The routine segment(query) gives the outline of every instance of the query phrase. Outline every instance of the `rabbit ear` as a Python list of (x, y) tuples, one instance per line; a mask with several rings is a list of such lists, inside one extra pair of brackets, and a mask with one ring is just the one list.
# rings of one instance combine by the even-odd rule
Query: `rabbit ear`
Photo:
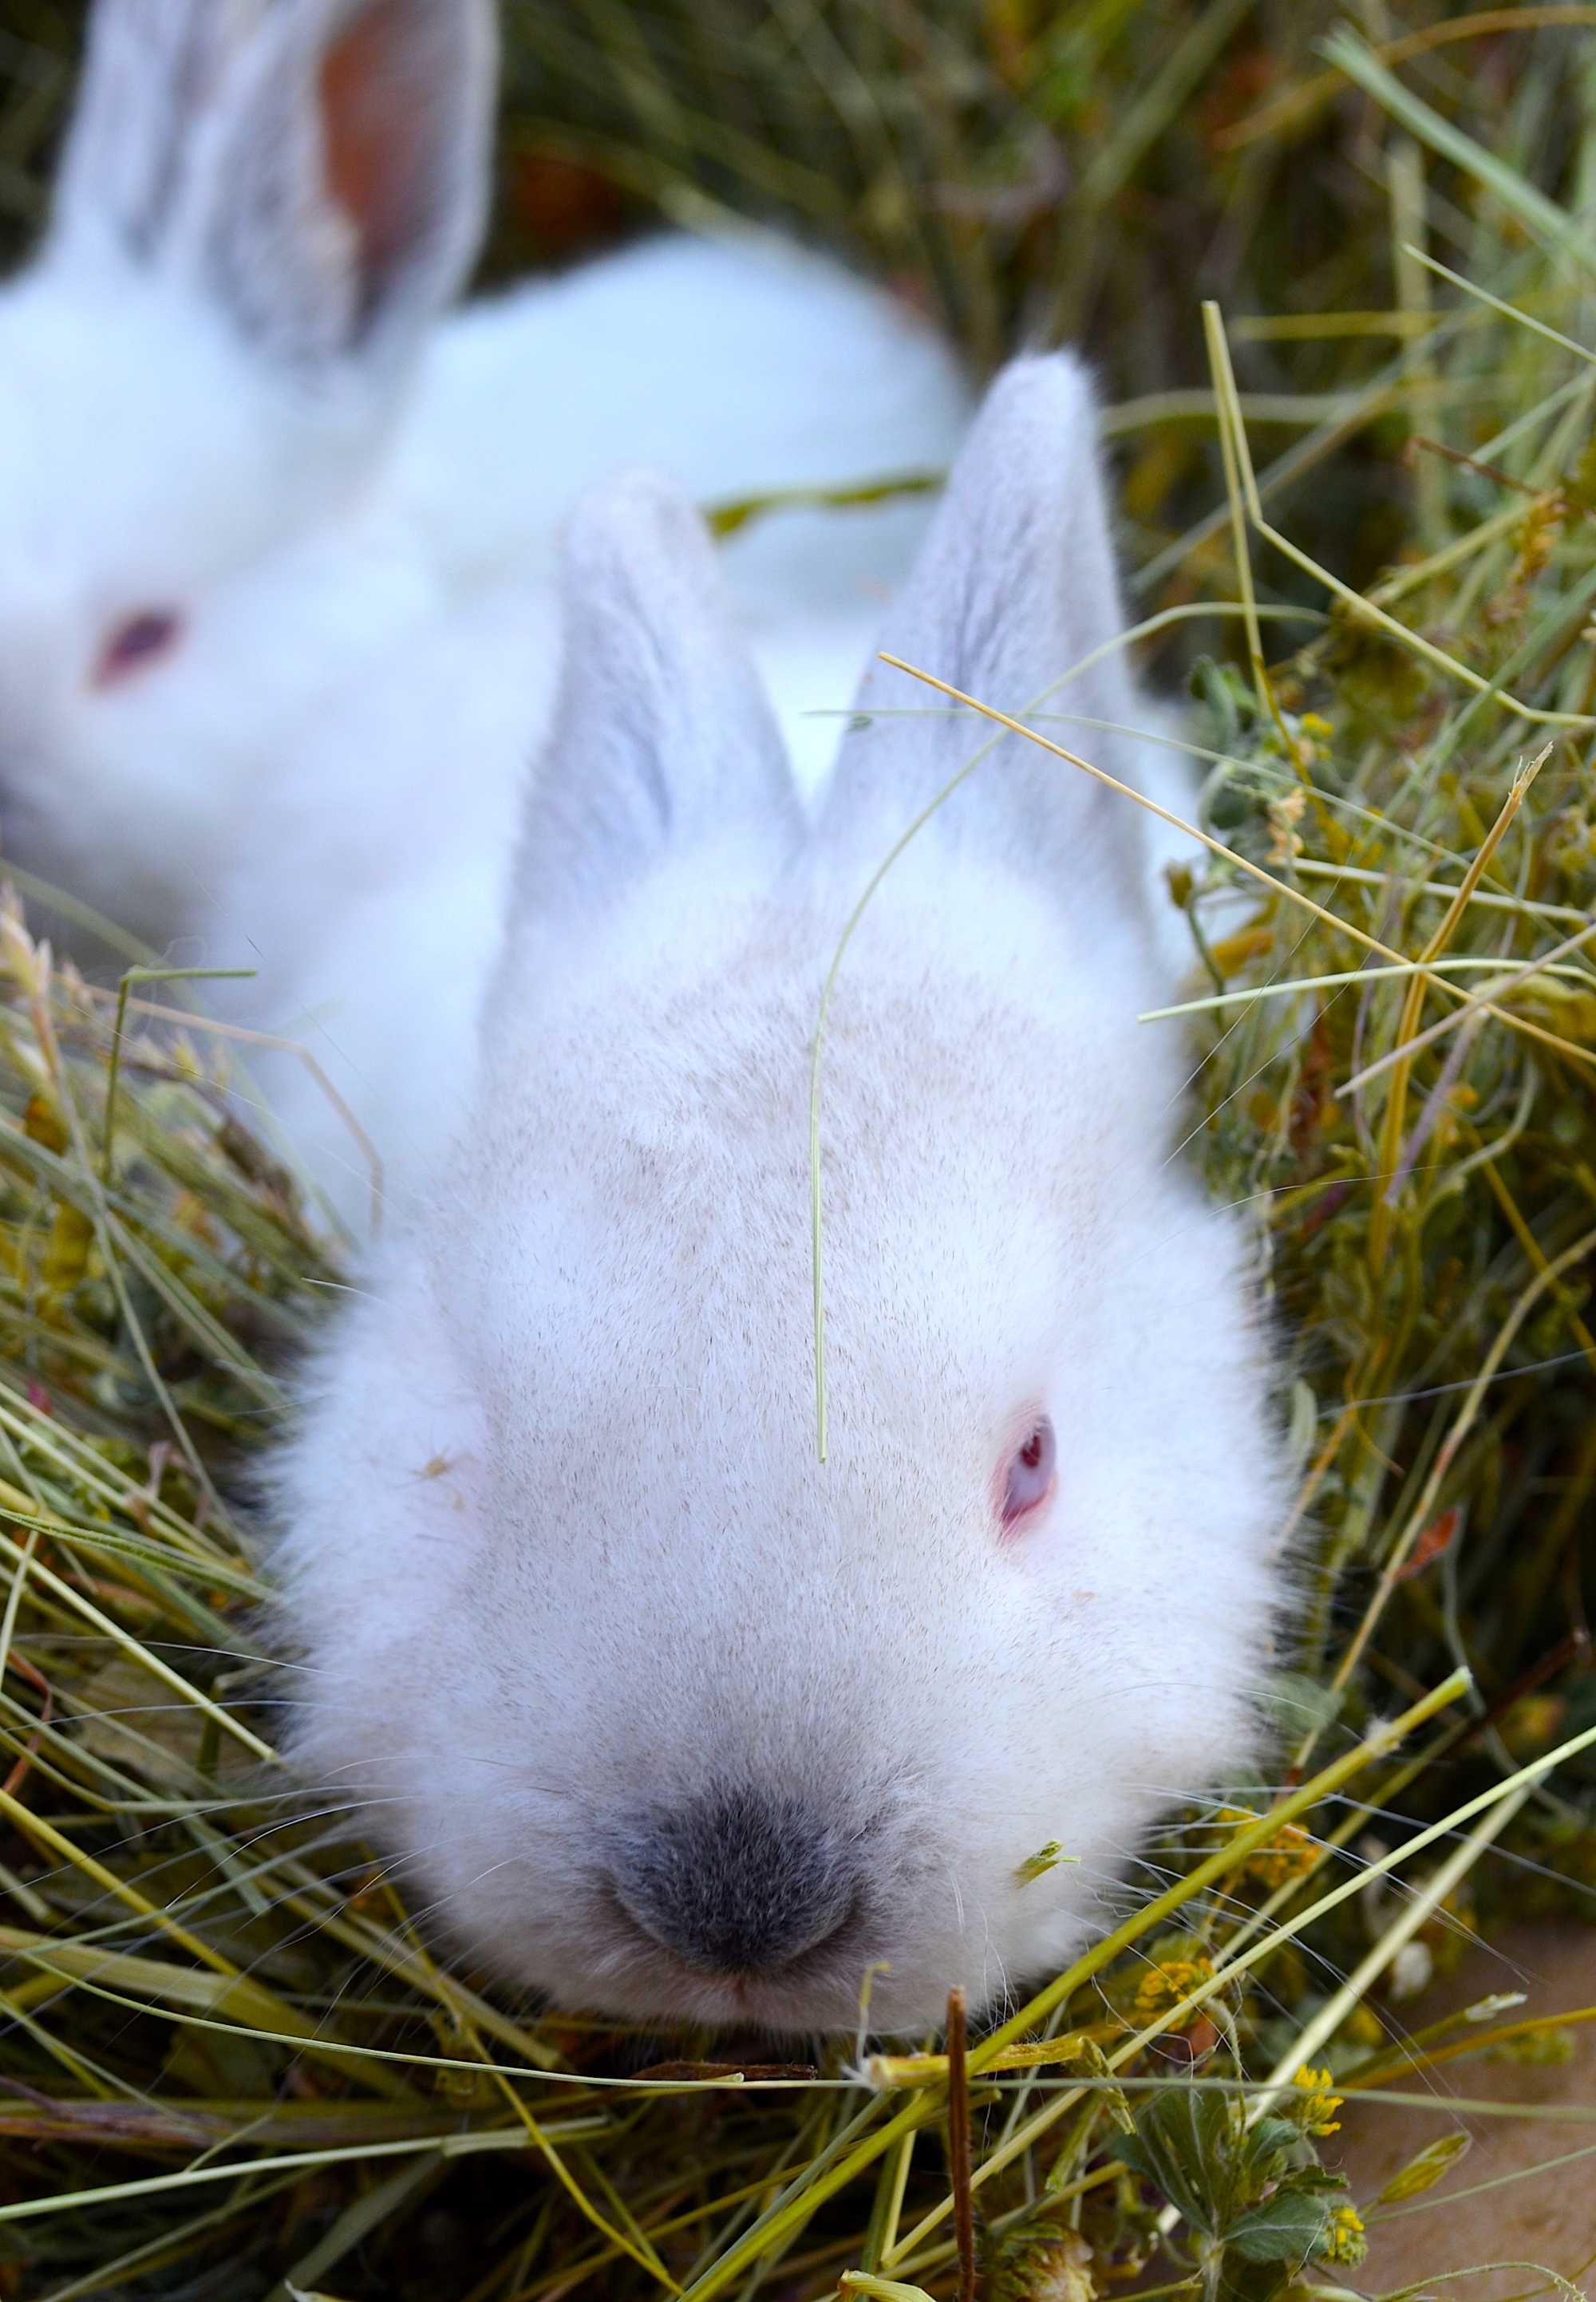
[(210, 147), (208, 170), (185, 219), (193, 262), (244, 334), (278, 358), (311, 367), (355, 357), (377, 366), (402, 358), (462, 282), (480, 243), (488, 199), (497, 45), (492, 0), (278, 0), (230, 90), (226, 113)]
[(53, 230), (57, 243), (97, 239), (141, 262), (154, 254), (184, 181), (197, 134), (215, 104), (228, 65), (261, 18), (264, 0), (97, 0), (90, 17), (80, 82), (55, 181)]
[(563, 668), (550, 738), (532, 793), (517, 872), (517, 909), (533, 913), (587, 912), (659, 861), (713, 837), (743, 838), (779, 857), (801, 841), (803, 822), (781, 736), (735, 618), (709, 536), (693, 505), (670, 484), (647, 472), (616, 478), (584, 500), (568, 525), (564, 553)]
[[(995, 382), (955, 466), (917, 567), (891, 614), (883, 648), (1016, 718), (1101, 647), (1108, 651), (1050, 698), (1046, 710), (1134, 725), (1135, 689), (1116, 638), (1123, 628), (1096, 446), (1090, 382), (1074, 358), (1063, 354), (1015, 360)], [(820, 824), (821, 840), (871, 843), (885, 849), (991, 737), (999, 744), (933, 819), (935, 835), (987, 848), (1046, 873), (1105, 878), (1123, 901), (1140, 901), (1142, 811), (1077, 769), (968, 710), (956, 710), (924, 684), (875, 660), (861, 685), (857, 711), (887, 715), (853, 727), (844, 742)], [(1138, 783), (1132, 739), (1053, 723), (1041, 730), (1125, 780)]]

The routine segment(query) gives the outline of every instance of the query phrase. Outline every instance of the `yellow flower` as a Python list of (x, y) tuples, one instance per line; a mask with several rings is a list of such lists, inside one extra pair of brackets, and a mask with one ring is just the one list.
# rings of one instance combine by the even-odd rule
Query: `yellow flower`
[(1304, 2064), (1296, 2071), (1294, 2084), (1306, 2095), (1306, 2100), (1298, 2102), (1296, 2107), (1306, 2133), (1316, 2136), (1327, 2136), (1340, 2130), (1340, 2122), (1333, 2114), (1342, 2105), (1343, 2098), (1329, 2090), (1332, 2074), (1328, 2066), (1320, 2071)]
[(1365, 2227), (1356, 2208), (1348, 2204), (1332, 2209), (1316, 2249), (1327, 2262), (1355, 2265), (1362, 2260), (1366, 2251)]
[[(1272, 1892), (1311, 1873), (1318, 1865), (1318, 1852), (1311, 1834), (1296, 1824), (1287, 1824), (1249, 1853), (1240, 1867), (1242, 1877), (1255, 1880)], [(1239, 1829), (1259, 1819), (1252, 1811), (1238, 1808), (1227, 1808), (1222, 1811), (1219, 1819)]]
[(1150, 1966), (1140, 1978), (1134, 2002), (1134, 2017), (1143, 2029), (1169, 2013), (1190, 1994), (1212, 1979), (1214, 1969), (1212, 1961), (1201, 1954), (1193, 1955), (1172, 1954)]

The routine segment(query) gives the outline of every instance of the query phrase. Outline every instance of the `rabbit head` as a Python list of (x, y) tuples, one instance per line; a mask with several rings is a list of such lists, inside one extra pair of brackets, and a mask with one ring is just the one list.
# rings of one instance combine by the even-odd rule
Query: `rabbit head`
[(160, 945), (213, 877), (246, 802), (297, 718), (349, 658), (425, 604), (430, 578), (382, 528), (371, 487), (430, 320), (456, 289), (477, 247), (483, 208), (493, 66), (493, 12), (484, 0), (97, 0), (81, 86), (42, 249), (0, 296), (0, 831), (7, 858)]
[[(1178, 1046), (1134, 1019), (1154, 979), (1136, 809), (1014, 735), (994, 746), (902, 853), (860, 915), (830, 992), (818, 1074), (829, 1449), (817, 1458), (810, 1236), (811, 1049), (838, 935), (892, 844), (987, 743), (989, 723), (926, 710), (927, 690), (878, 665), (813, 827), (800, 811), (765, 702), (738, 651), (704, 535), (681, 500), (638, 479), (617, 484), (577, 518), (567, 550), (567, 669), (550, 752), (531, 797), (509, 945), (489, 996), (475, 1106), (430, 1205), (334, 1340), (278, 1481), (288, 1612), (305, 1660), (298, 1756), (332, 1801), (364, 1801), (458, 1936), (506, 1974), (569, 2005), (796, 2030), (851, 2025), (872, 1966), (871, 2021), (889, 2029), (934, 2021), (954, 1982), (987, 2004), (1063, 1958), (1101, 1920), (1151, 1819), (1244, 1756), (1281, 1570), (1271, 1559), (1280, 1467), (1239, 1231), (1170, 1155), (1183, 1082)], [(894, 619), (896, 652), (1017, 711), (1096, 648), (1082, 708), (1134, 726), (1082, 374), (1055, 357), (1020, 363), (994, 388)], [(1027, 1859), (1053, 1839), (1073, 1859), (1028, 1880)], [(1103, 735), (1098, 758), (1133, 772), (1134, 738)]]

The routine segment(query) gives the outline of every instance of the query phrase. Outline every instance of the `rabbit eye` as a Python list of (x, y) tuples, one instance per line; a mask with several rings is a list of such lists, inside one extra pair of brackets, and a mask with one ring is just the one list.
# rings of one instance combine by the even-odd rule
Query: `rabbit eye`
[(1051, 1420), (1045, 1416), (1037, 1417), (1018, 1447), (1011, 1453), (1004, 1468), (1000, 1515), (1004, 1531), (1014, 1529), (1050, 1499), (1056, 1482), (1056, 1439)]
[(93, 675), (93, 685), (102, 688), (112, 685), (137, 671), (154, 665), (170, 652), (182, 634), (182, 620), (177, 613), (166, 610), (144, 610), (130, 617), (113, 629), (102, 647)]

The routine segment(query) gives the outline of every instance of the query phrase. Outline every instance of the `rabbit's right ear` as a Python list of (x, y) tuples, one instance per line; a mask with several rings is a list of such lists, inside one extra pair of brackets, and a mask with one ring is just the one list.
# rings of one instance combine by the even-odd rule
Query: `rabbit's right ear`
[(96, 0), (89, 20), (80, 80), (55, 178), (51, 232), (56, 245), (99, 246), (140, 263), (153, 256), (183, 185), (198, 134), (217, 101), (229, 67), (263, 16), (263, 0)]
[[(1109, 772), (1139, 788), (1136, 693), (1120, 642), (1124, 630), (1096, 445), (1095, 408), (1087, 374), (1069, 354), (1019, 357), (995, 382), (954, 467), (917, 567), (889, 617), (885, 649), (979, 701), (1021, 719), (1038, 707), (1095, 719), (1096, 729), (1043, 728)], [(844, 738), (819, 828), (821, 843), (880, 854), (984, 747), (990, 751), (927, 825), (930, 838), (995, 854), (1071, 894), (1103, 896), (1121, 917), (1138, 914), (1143, 903), (1145, 835), (1138, 808), (1075, 768), (970, 711), (950, 708), (934, 689), (878, 660), (871, 664), (858, 695), (859, 718)]]
[(244, 335), (270, 357), (304, 370), (352, 363), (376, 373), (403, 361), (465, 280), (480, 245), (489, 197), (497, 43), (493, 0), (276, 0), (233, 72), (178, 226), (183, 258)]
[(710, 538), (694, 508), (672, 484), (643, 471), (623, 475), (589, 495), (569, 522), (564, 551), (563, 667), (550, 734), (531, 791), (517, 873), (516, 913), (533, 920), (589, 915), (618, 898), (655, 866), (721, 837), (735, 841), (777, 862), (802, 840), (802, 816), (781, 736), (735, 618)]

